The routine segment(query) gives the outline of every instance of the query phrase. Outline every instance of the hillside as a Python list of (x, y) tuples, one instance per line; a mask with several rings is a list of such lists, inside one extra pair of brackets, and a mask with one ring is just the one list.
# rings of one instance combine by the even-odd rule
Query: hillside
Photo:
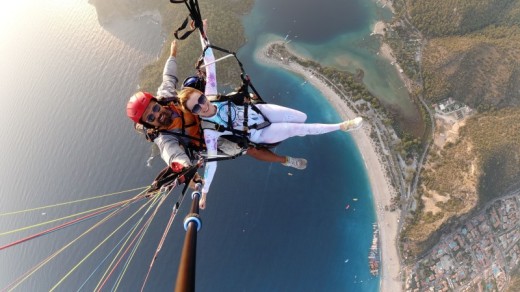
[(426, 0), (406, 0), (406, 6), (412, 22), (422, 33), (429, 38), (440, 37), (452, 35), (463, 35), (472, 33), (493, 25), (507, 27), (520, 24), (520, 2), (516, 0), (462, 0), (448, 1)]
[[(213, 45), (233, 51), (238, 50), (246, 41), (245, 35), (241, 22), (241, 17), (249, 13), (254, 1), (250, 0), (237, 2), (233, 0), (215, 0), (210, 3), (202, 1), (199, 4), (202, 17), (208, 20), (208, 35), (210, 40)], [(179, 41), (178, 55), (179, 77), (181, 81), (186, 77), (195, 73), (195, 64), (202, 52), (198, 33), (193, 33), (189, 38)], [(167, 3), (162, 5), (159, 10), (163, 18), (163, 23), (164, 31), (168, 32), (166, 43), (169, 44), (173, 39), (173, 33), (189, 13), (184, 5)], [(141, 80), (140, 85), (143, 90), (154, 92), (161, 81), (164, 63), (169, 54), (169, 46), (165, 46), (164, 51), (158, 61), (144, 68), (141, 74)], [(240, 81), (239, 76), (240, 71), (234, 59), (231, 58), (219, 63), (219, 68), (226, 68), (226, 70), (219, 70), (219, 84), (232, 84), (232, 86), (238, 86)], [(224, 54), (216, 51), (215, 55), (217, 59)]]
[(520, 28), (515, 26), (510, 28), (500, 27), (490, 27), (476, 33), (462, 36), (450, 36), (431, 39), (425, 48), (423, 56), (423, 73), (426, 98), (433, 102), (451, 97), (481, 111), (493, 107), (501, 108), (514, 105), (520, 105), (520, 49), (518, 45), (520, 41)]
[[(405, 255), (418, 255), (436, 242), (444, 226), (454, 219), (459, 218), (492, 198), (503, 195), (512, 188), (519, 187), (520, 175), (519, 159), (520, 153), (520, 140), (518, 124), (520, 120), (520, 26), (520, 0), (456, 0), (452, 1), (414, 0), (395, 0), (396, 18), (390, 31), (392, 36), (401, 35), (400, 42), (393, 40), (404, 49), (399, 50), (399, 46), (393, 45), (394, 50), (408, 58), (401, 58), (407, 74), (423, 87), (421, 93), (425, 100), (431, 104), (450, 98), (461, 102), (476, 110), (476, 114), (471, 118), (451, 124), (437, 119), (434, 137), (444, 136), (446, 140), (443, 144), (435, 143), (430, 147), (426, 161), (419, 176), (419, 183), (415, 197), (417, 209), (411, 212), (401, 238), (405, 244)], [(415, 60), (420, 60), (420, 66), (414, 67)]]
[(423, 54), (423, 63), (422, 70), (426, 97), (432, 102), (451, 97), (480, 110), (485, 110), (495, 106), (499, 108), (520, 104), (520, 50), (517, 45), (520, 41), (520, 1), (510, 0), (471, 0), (441, 1), (427, 0), (423, 1), (409, 0), (404, 0), (401, 13), (407, 12), (412, 23), (428, 39)]
[(471, 117), (464, 121), (450, 127), (436, 130), (437, 132), (452, 133), (444, 143), (433, 146), (429, 154), (428, 163), (424, 166), (421, 176), (421, 186), (418, 194), (421, 199), (414, 221), (406, 230), (404, 236), (413, 242), (411, 246), (412, 250), (420, 251), (430, 236), (446, 222), (452, 218), (471, 211), (478, 204), (482, 204), (506, 193), (514, 187), (520, 187), (518, 179), (520, 175), (520, 106), (496, 111), (491, 111)]
[[(136, 17), (145, 11), (156, 10), (161, 14), (163, 29), (167, 37), (163, 52), (158, 60), (144, 68), (140, 76), (140, 89), (154, 93), (162, 80), (162, 72), (164, 64), (169, 55), (170, 48), (169, 44), (174, 38), (173, 33), (182, 23), (188, 15), (188, 10), (184, 4), (173, 4), (168, 1), (124, 0), (90, 0), (90, 4), (95, 5), (100, 23), (108, 23), (113, 19), (120, 17)], [(238, 50), (246, 41), (240, 18), (249, 13), (254, 2), (253, 0), (238, 1), (234, 0), (214, 0), (210, 1), (200, 1), (199, 5), (202, 17), (208, 20), (208, 35), (212, 44), (233, 51)], [(181, 81), (186, 77), (195, 73), (195, 63), (202, 54), (198, 33), (194, 33), (186, 39), (179, 41), (178, 52), (178, 66), (179, 77)], [(219, 70), (219, 83), (224, 84), (239, 85), (240, 80), (239, 76), (240, 70), (232, 58), (219, 63), (219, 67), (227, 70)], [(220, 52), (215, 52), (216, 57), (222, 56)]]
[[(398, 31), (409, 22), (419, 30), (423, 37), (420, 57), (422, 61), (422, 77), (425, 89), (424, 95), (431, 103), (450, 97), (465, 103), (481, 111), (493, 108), (500, 108), (519, 105), (520, 57), (518, 46), (520, 39), (520, 0), (456, 0), (450, 1), (418, 0), (395, 0), (394, 3), (399, 21), (393, 25), (393, 29), (389, 30), (392, 34), (399, 33), (403, 39), (400, 44), (392, 44), (399, 57), (404, 49), (398, 47), (410, 46), (414, 48), (414, 33), (407, 35)], [(408, 52), (408, 58), (398, 58), (410, 78), (417, 78), (416, 71), (413, 67), (414, 55)]]

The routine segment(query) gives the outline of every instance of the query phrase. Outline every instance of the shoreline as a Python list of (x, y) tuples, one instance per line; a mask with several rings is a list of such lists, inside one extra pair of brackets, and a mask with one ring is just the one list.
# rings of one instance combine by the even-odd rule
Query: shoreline
[[(413, 92), (413, 84), (412, 80), (405, 75), (403, 70), (397, 61), (397, 60), (391, 47), (386, 43), (382, 40), (381, 46), (378, 53), (382, 58), (387, 60), (391, 65), (395, 67), (396, 72), (406, 88), (407, 88), (408, 92)], [(374, 25), (372, 31), (371, 36), (373, 35), (378, 36), (382, 38), (386, 35), (387, 23), (381, 21), (377, 21)]]
[[(399, 211), (394, 212), (386, 211), (384, 206), (391, 205), (391, 198), (394, 191), (385, 173), (384, 168), (373, 141), (370, 138), (370, 128), (368, 123), (365, 119), (362, 129), (351, 133), (362, 156), (369, 179), (372, 191), (380, 236), (381, 258), (380, 291), (402, 291), (402, 287), (399, 274), (401, 269), (396, 243), (398, 226)], [(314, 72), (294, 62), (285, 62), (281, 60), (275, 60), (266, 56), (266, 49), (275, 43), (283, 43), (283, 41), (271, 41), (255, 53), (255, 59), (260, 60), (262, 64), (280, 67), (302, 76), (313, 86), (318, 89), (327, 100), (336, 110), (342, 119), (351, 119), (357, 116), (331, 87), (326, 82), (314, 77)], [(291, 54), (300, 57), (291, 50)]]

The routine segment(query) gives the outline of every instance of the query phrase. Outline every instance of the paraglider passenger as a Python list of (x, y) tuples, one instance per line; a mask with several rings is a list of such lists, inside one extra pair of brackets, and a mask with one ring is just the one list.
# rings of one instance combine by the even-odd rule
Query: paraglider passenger
[[(204, 121), (218, 125), (215, 129), (205, 128), (203, 132), (208, 154), (211, 155), (217, 151), (217, 141), (220, 136), (246, 131), (249, 140), (255, 143), (276, 143), (295, 136), (319, 135), (340, 130), (345, 132), (361, 128), (363, 118), (359, 117), (336, 124), (306, 124), (306, 114), (297, 110), (272, 104), (255, 104), (256, 110), (249, 104), (247, 99), (242, 105), (227, 101), (211, 101), (202, 91), (192, 88), (185, 88), (179, 94), (180, 101), (185, 110), (189, 111), (198, 116)], [(206, 165), (204, 177), (205, 183), (202, 192), (201, 207), (204, 207), (208, 191), (217, 166), (217, 162), (211, 162)], [(220, 127), (220, 131), (215, 130)]]

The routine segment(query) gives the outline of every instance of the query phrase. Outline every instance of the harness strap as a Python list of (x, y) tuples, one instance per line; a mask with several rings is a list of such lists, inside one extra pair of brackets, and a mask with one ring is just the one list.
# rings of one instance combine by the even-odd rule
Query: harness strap
[[(253, 85), (250, 78), (245, 72), (242, 62), (237, 57), (236, 53), (220, 47), (211, 44), (207, 44), (204, 49), (201, 57), (202, 59), (205, 54), (206, 50), (210, 48), (229, 54), (233, 56), (237, 62), (241, 71), (241, 75), (240, 75), (242, 82), (242, 86), (241, 86), (239, 91), (246, 92), (248, 92), (248, 88), (251, 88), (257, 97), (258, 99), (257, 103), (263, 104), (267, 103), (261, 98), (261, 96)], [(202, 65), (201, 61), (200, 60), (196, 67), (198, 71)]]
[(268, 121), (265, 121), (259, 124), (254, 124), (249, 127), (251, 129), (259, 130), (267, 127), (271, 125), (272, 124)]
[(248, 104), (244, 104), (244, 112), (243, 131), (246, 136), (248, 133), (248, 108), (249, 108)]
[(257, 130), (265, 128), (271, 125), (271, 123), (267, 117), (252, 103), (250, 105), (251, 107), (254, 111), (262, 116), (264, 120), (265, 121), (259, 124), (254, 124), (248, 127), (251, 129), (255, 129)]
[(180, 32), (184, 29), (185, 29), (189, 21), (189, 16), (188, 16), (181, 25), (174, 33), (175, 38), (179, 40), (183, 40), (187, 38), (192, 33), (197, 29), (195, 28), (184, 33), (180, 36), (179, 35)]
[(185, 121), (184, 114), (181, 110), (180, 114), (181, 120), (181, 132), (184, 136), (185, 134)]
[(238, 134), (238, 135), (246, 138), (247, 140), (248, 135), (247, 131), (245, 131), (237, 130), (232, 127), (233, 123), (232, 124), (231, 107), (232, 101), (230, 100), (227, 101), (228, 107), (227, 115), (228, 117), (227, 126), (223, 128), (226, 128), (224, 129), (231, 132), (234, 134)]
[[(187, 38), (191, 33), (197, 29), (198, 29), (205, 40), (206, 38), (203, 28), (203, 24), (198, 3), (198, 0), (170, 0), (170, 2), (176, 4), (185, 3), (189, 12), (189, 14), (179, 28), (174, 33), (175, 38), (179, 40), (183, 40)], [(184, 30), (188, 24), (190, 17), (194, 22), (194, 28), (185, 32), (180, 37), (179, 35), (180, 31)]]
[[(243, 136), (242, 134), (243, 139), (243, 143), (247, 145), (249, 142), (249, 138), (248, 140), (249, 135), (248, 130), (248, 108), (249, 108), (248, 104), (244, 104), (244, 112), (243, 131)], [(230, 112), (229, 110), (228, 108), (228, 112)]]
[(196, 125), (198, 123), (195, 122), (190, 124), (184, 125), (184, 128), (188, 128)]
[[(231, 160), (241, 156), (245, 154), (244, 153), (243, 151), (231, 156), (221, 157), (205, 158), (204, 160), (207, 162), (220, 161), (227, 160)], [(248, 148), (243, 148), (245, 152), (245, 150)]]
[(231, 107), (231, 102), (229, 99), (227, 102), (228, 106), (227, 117), (228, 117), (227, 126), (228, 128), (232, 128), (232, 124), (231, 109), (230, 111)]

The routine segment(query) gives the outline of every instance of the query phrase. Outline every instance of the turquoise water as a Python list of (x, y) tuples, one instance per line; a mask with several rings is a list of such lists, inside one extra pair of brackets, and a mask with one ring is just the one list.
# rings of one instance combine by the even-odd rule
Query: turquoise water
[[(163, 166), (162, 161), (155, 161), (152, 168), (145, 167), (150, 146), (134, 133), (124, 111), (127, 98), (135, 91), (139, 69), (155, 58), (162, 44), (160, 27), (152, 21), (140, 20), (115, 21), (102, 27), (97, 21), (93, 7), (80, 0), (46, 2), (27, 0), (9, 7), (11, 18), (3, 18), (1, 37), (11, 41), (2, 43), (0, 54), (2, 67), (3, 93), (0, 98), (6, 113), (0, 115), (3, 137), (0, 152), (7, 153), (0, 168), (0, 213), (67, 201), (147, 185)], [(290, 139), (276, 148), (277, 153), (307, 158), (310, 164), (304, 172), (273, 164), (262, 163), (247, 157), (221, 163), (209, 196), (207, 209), (202, 213), (203, 229), (198, 234), (197, 291), (378, 291), (379, 279), (369, 276), (367, 258), (371, 240), (372, 224), (375, 220), (371, 193), (363, 162), (351, 137), (343, 132), (324, 135)], [(364, 59), (371, 60), (363, 51), (349, 52), (346, 57), (332, 49), (354, 36), (367, 32), (378, 10), (365, 1), (330, 1), (323, 5), (315, 1), (271, 1), (257, 1), (252, 13), (244, 18), (249, 42), (239, 53), (255, 85), (267, 101), (292, 107), (308, 113), (308, 122), (339, 122), (340, 118), (315, 88), (302, 84), (304, 80), (285, 71), (257, 64), (252, 57), (254, 51), (274, 36), (294, 35), (292, 43), (300, 50), (319, 60), (345, 58), (368, 67)], [(0, 252), (0, 288), (5, 286), (92, 225), (92, 220)], [(132, 212), (126, 212), (89, 237), (82, 240), (37, 272), (19, 287), (23, 291), (48, 290)], [(170, 290), (175, 280), (184, 233), (181, 226), (182, 216), (187, 213), (188, 204), (184, 204), (151, 274), (147, 291)], [(177, 193), (160, 211), (119, 288), (124, 291), (134, 291), (142, 282)], [(77, 212), (97, 204), (87, 204), (35, 212), (20, 216), (0, 217), (0, 232)], [(70, 291), (79, 287), (128, 229), (101, 248), (64, 281), (59, 290)], [(92, 290), (102, 272), (96, 272), (84, 290)], [(323, 9), (328, 15), (326, 19), (312, 16), (317, 9)], [(2, 245), (20, 236), (0, 236)]]
[[(370, 91), (383, 101), (400, 109), (402, 114), (409, 120), (418, 120), (418, 114), (394, 66), (377, 54), (381, 43), (379, 37), (370, 35), (377, 20), (390, 20), (392, 16), (391, 12), (375, 1), (327, 1), (327, 3), (305, 1), (299, 5), (286, 6), (275, 1), (263, 1), (255, 6), (255, 12), (246, 18), (246, 23), (250, 23), (249, 28), (250, 41), (258, 44), (258, 39), (275, 37), (288, 40), (292, 48), (302, 55), (312, 59), (322, 64), (353, 72), (360, 68), (365, 72), (364, 83)], [(321, 17), (309, 17), (319, 10)]]

